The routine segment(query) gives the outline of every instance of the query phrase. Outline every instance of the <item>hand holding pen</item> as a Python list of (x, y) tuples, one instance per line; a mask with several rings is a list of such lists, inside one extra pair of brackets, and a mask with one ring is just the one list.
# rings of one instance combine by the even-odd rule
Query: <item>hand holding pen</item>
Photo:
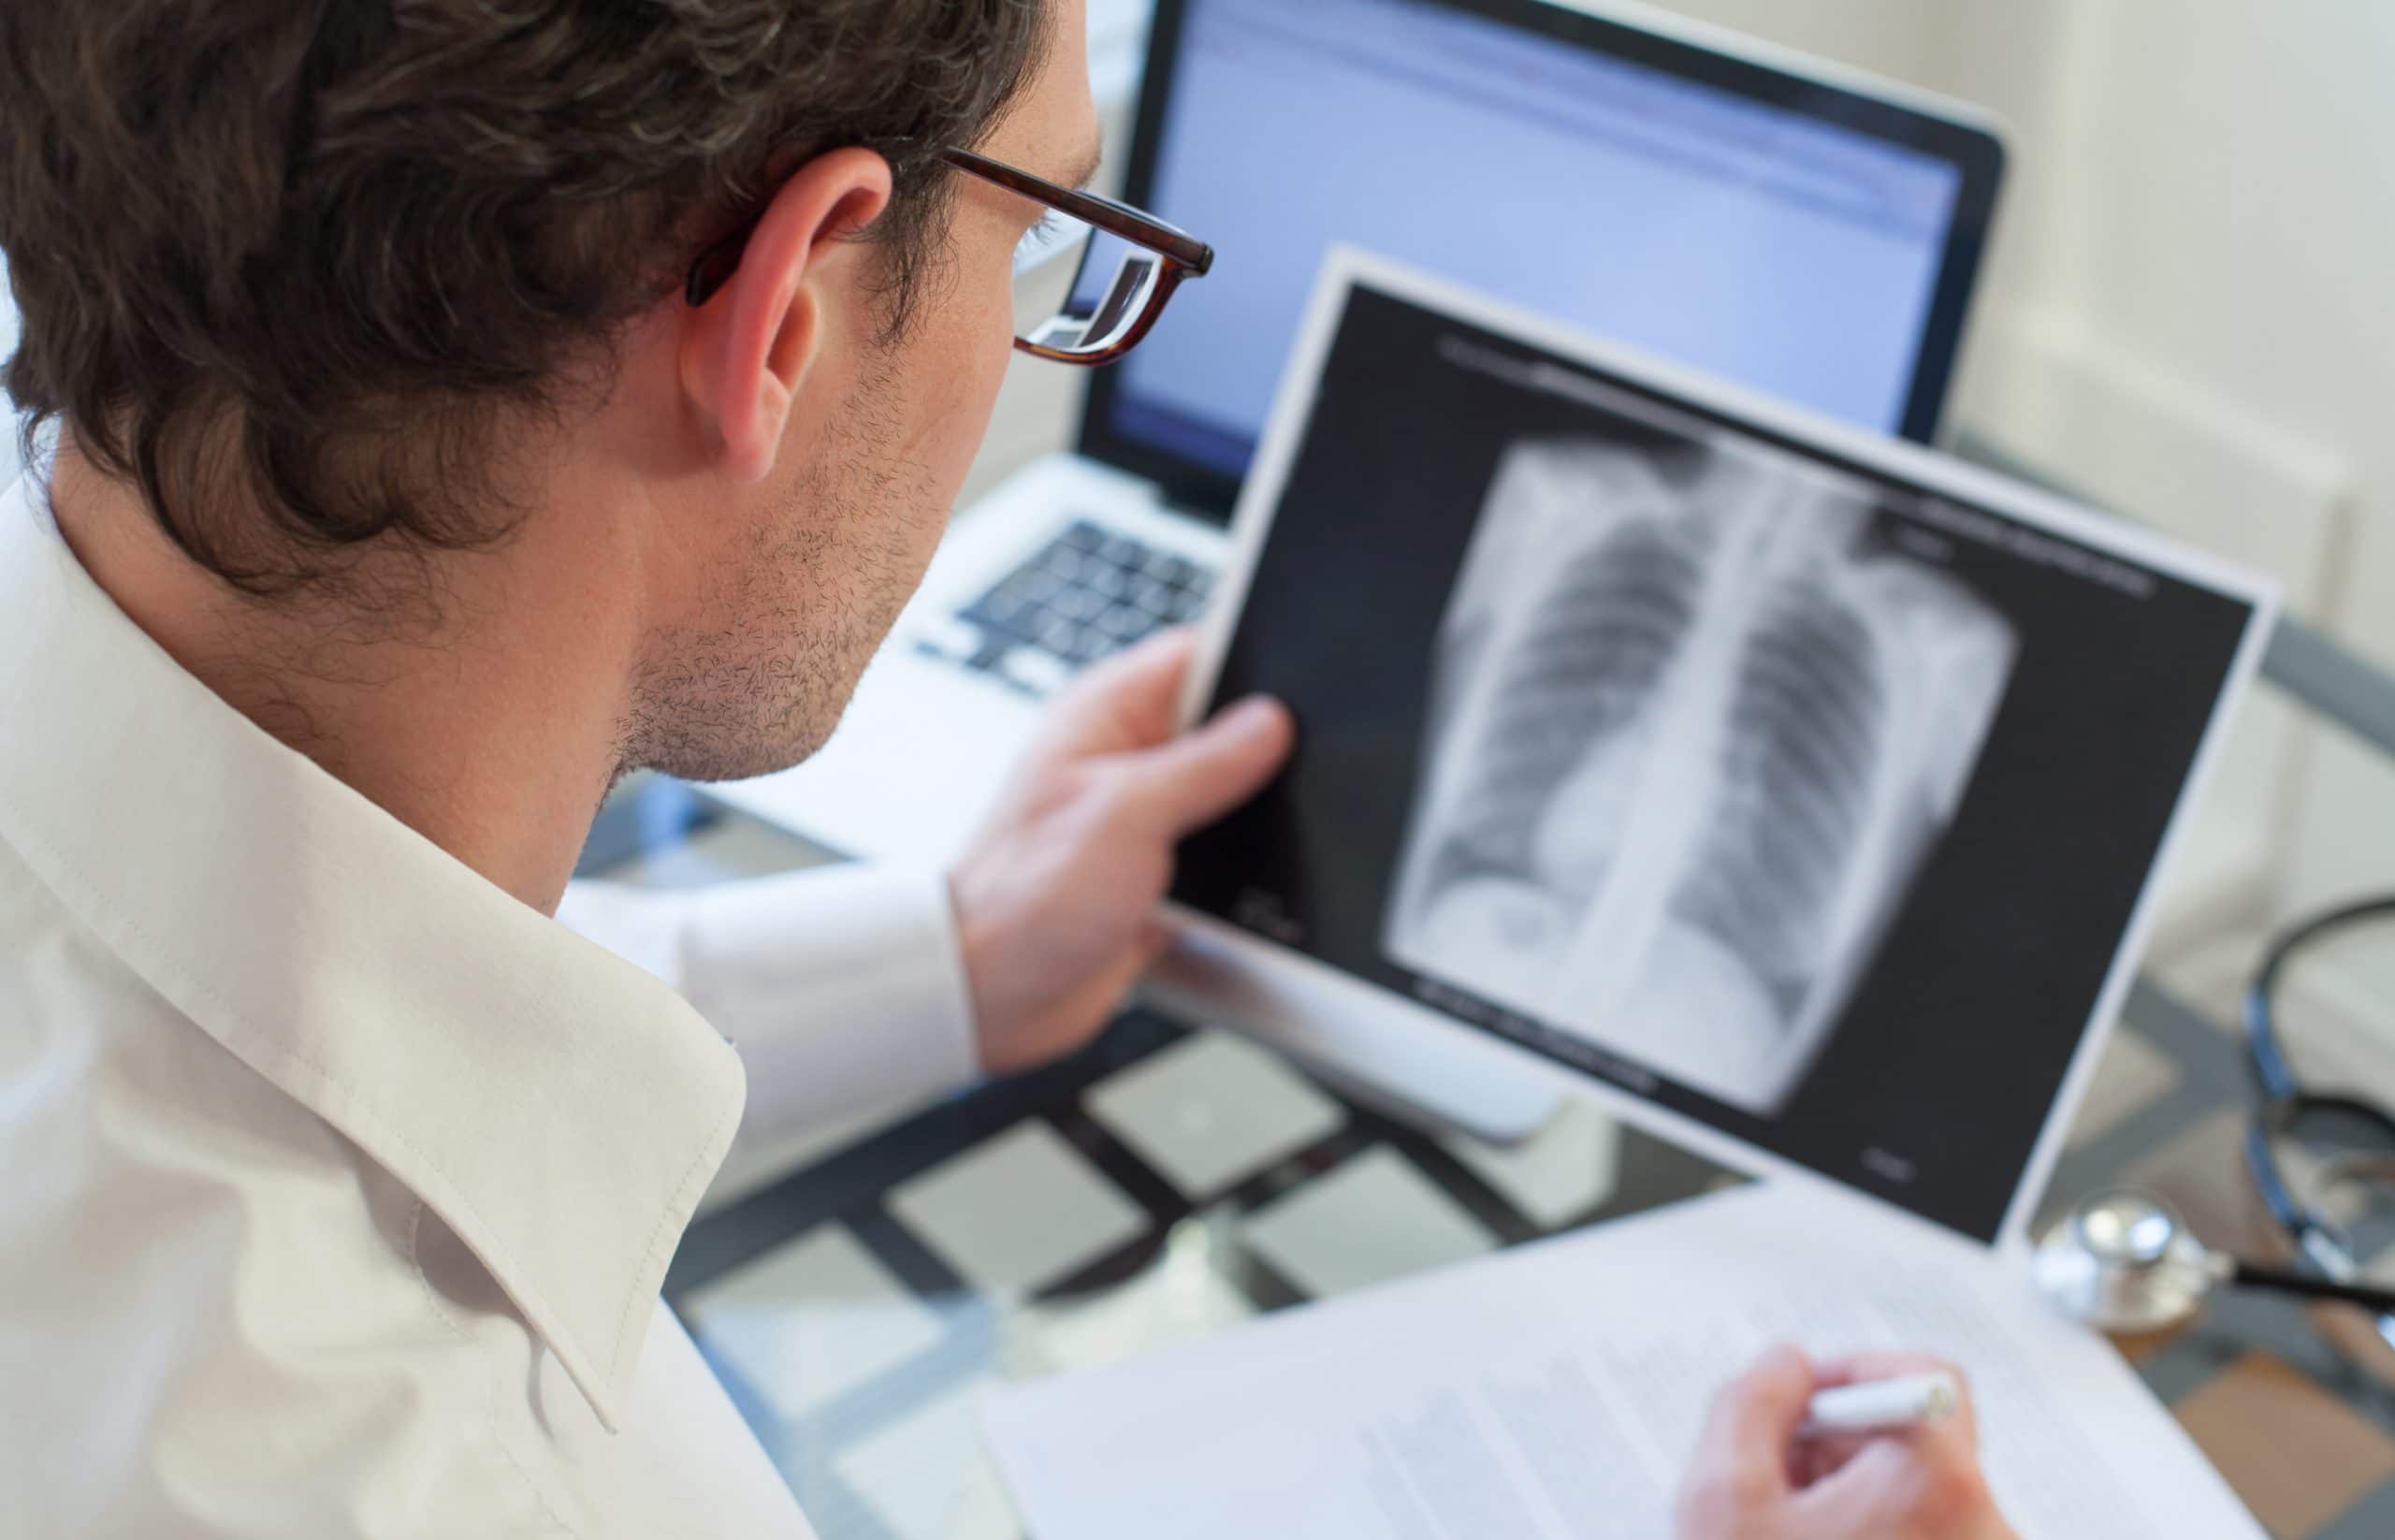
[(1871, 1354), (1816, 1366), (1793, 1347), (1771, 1354), (1717, 1397), (1681, 1495), (1677, 1540), (2016, 1540), (1988, 1490), (1979, 1461), (1976, 1420), (1965, 1381), (1952, 1366), (1921, 1357)]

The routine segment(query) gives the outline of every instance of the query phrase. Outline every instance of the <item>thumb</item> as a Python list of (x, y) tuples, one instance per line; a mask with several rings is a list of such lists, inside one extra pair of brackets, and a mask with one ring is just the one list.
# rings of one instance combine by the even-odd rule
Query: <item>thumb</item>
[(1295, 721), (1285, 706), (1276, 700), (1257, 695), (1235, 704), (1200, 728), (1135, 758), (1130, 766), (1139, 799), (1159, 826), (1176, 839), (1212, 822), (1252, 798), (1285, 764), (1295, 744)]

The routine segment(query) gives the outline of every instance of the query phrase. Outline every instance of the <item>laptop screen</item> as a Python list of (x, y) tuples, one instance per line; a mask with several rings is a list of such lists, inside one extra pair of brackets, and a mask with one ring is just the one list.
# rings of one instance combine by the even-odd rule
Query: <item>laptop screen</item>
[[(1967, 172), (1949, 145), (1924, 149), (1837, 121), (1877, 113), (1917, 129), (1926, 119), (1842, 92), (1548, 7), (1388, 0), (1192, 0), (1164, 7), (1158, 26), (1179, 25), (1150, 66), (1161, 67), (1131, 193), (1218, 248), (1214, 274), (1183, 291), (1164, 325), (1105, 382), (1093, 404), (1101, 435), (1234, 481), (1245, 472), (1314, 276), (1334, 240), (1360, 246), (1872, 429), (1928, 436), (1938, 405), (1916, 398)], [(1518, 12), (1561, 36), (1483, 12)], [(1931, 393), (1942, 396), (1943, 356)]]

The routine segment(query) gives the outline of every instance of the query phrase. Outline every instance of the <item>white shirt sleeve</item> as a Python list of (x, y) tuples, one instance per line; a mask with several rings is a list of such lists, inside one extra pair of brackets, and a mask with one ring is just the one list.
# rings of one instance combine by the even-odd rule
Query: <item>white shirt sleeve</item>
[(870, 1110), (900, 1105), (960, 1086), (979, 1074), (969, 993), (946, 879), (934, 873), (846, 864), (686, 891), (653, 892), (593, 881), (571, 885), (558, 912), (559, 921), (657, 975), (680, 992), (733, 1044), (745, 1064), (748, 1098), (739, 1138), (744, 1144), (776, 1141)]

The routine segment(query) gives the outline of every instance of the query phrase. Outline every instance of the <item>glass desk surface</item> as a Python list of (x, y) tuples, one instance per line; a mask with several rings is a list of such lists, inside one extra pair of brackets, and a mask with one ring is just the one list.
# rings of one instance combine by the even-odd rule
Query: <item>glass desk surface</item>
[[(1301, 1302), (1692, 1197), (1741, 1178), (1575, 1103), (1524, 1146), (1502, 1150), (1458, 1134), (1433, 1135), (1353, 1102), (1242, 1039), (1133, 1009), (1070, 1060), (832, 1135), (792, 1170), (748, 1177), (701, 1213), (668, 1273), (665, 1294), (826, 1540), (1012, 1540), (1022, 1533), (980, 1449), (973, 1401), (989, 1385), (1110, 1362)], [(2229, 1296), (2186, 1333), (2130, 1350), (2138, 1367), (2274, 1534), (2310, 1540), (2382, 1540), (2395, 1531), (2395, 1365), (2357, 1315)], [(2208, 1240), (2268, 1256), (2275, 1247), (2239, 1164), (2245, 1089), (2228, 1008), (2250, 950), (2226, 946), (2180, 964), (2174, 981), (2204, 1009), (2146, 1013), (2116, 1035), (2054, 1184), (2054, 1204), (2109, 1181), (2130, 1179), (2175, 1199)], [(647, 854), (602, 874), (675, 886), (802, 864), (804, 847), (734, 814), (685, 830), (671, 816), (653, 827)], [(2364, 1220), (2385, 1274), (2395, 1278), (2395, 1215)]]

